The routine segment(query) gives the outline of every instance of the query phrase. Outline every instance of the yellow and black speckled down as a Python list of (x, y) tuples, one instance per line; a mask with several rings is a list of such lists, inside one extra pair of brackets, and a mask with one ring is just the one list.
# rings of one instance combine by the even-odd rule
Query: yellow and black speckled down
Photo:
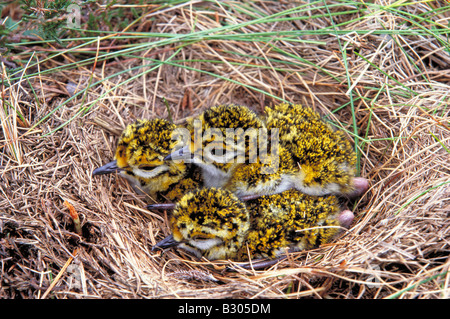
[(173, 142), (170, 137), (173, 131), (177, 126), (163, 119), (154, 119), (152, 120), (138, 120), (134, 123), (127, 126), (120, 137), (116, 150), (116, 157), (118, 167), (143, 167), (147, 165), (151, 167), (155, 167), (163, 164), (162, 158), (171, 151)]
[(245, 204), (229, 191), (221, 189), (205, 188), (191, 192), (183, 197), (176, 205), (172, 215), (171, 226), (174, 243), (198, 256), (202, 256), (210, 260), (221, 259), (228, 259), (240, 261), (262, 257), (275, 258), (281, 254), (287, 249), (294, 250), (309, 249), (330, 241), (339, 232), (339, 223), (337, 217), (339, 213), (338, 201), (335, 196), (319, 197), (314, 197), (292, 190), (279, 194), (264, 196), (253, 200)]
[(322, 120), (319, 114), (310, 108), (295, 104), (289, 104), (283, 103), (270, 108), (266, 106), (266, 124), (268, 129), (279, 128), (280, 145), (288, 150), (292, 155), (292, 159), (300, 170), (300, 174), (295, 173), (297, 180), (295, 188), (311, 195), (317, 195), (349, 193), (353, 191), (352, 180), (356, 171), (356, 155), (350, 143), (346, 140), (343, 132), (335, 129), (329, 124)]
[[(282, 146), (280, 146), (277, 153), (273, 156), (269, 153), (263, 156), (260, 155), (255, 163), (250, 163), (236, 167), (231, 177), (224, 186), (224, 188), (240, 196), (255, 195), (267, 195), (277, 193), (285, 190), (282, 184), (283, 184), (287, 174), (291, 174), (298, 170), (290, 152)], [(288, 184), (288, 189), (291, 188), (291, 184)], [(278, 168), (273, 171), (272, 167)]]
[[(339, 224), (338, 220), (339, 208), (337, 199), (333, 196), (319, 197), (306, 195), (295, 190), (289, 190), (279, 194), (264, 196), (246, 203), (247, 209), (251, 212), (252, 224), (246, 241), (251, 257), (265, 257), (274, 258), (281, 254), (286, 248), (295, 251), (310, 249), (331, 241), (339, 231)], [(240, 259), (245, 259), (247, 254), (247, 248), (240, 250)]]

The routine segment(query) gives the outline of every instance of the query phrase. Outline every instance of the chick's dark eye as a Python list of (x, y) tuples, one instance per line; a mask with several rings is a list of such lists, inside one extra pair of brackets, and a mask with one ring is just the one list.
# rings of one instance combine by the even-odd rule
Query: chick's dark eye
[(154, 166), (144, 165), (140, 166), (139, 165), (139, 169), (147, 171), (153, 170), (154, 168)]
[(196, 240), (205, 240), (210, 238), (206, 235), (204, 234), (202, 234), (204, 235), (201, 234), (193, 236), (193, 239)]

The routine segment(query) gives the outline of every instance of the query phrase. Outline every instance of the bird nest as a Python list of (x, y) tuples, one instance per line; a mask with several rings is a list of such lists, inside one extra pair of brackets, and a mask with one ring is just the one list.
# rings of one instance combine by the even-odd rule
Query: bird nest
[[(254, 15), (217, 3), (207, 5), (208, 12), (195, 1), (150, 14), (130, 30), (169, 34), (183, 34), (215, 28), (226, 23), (240, 23), (242, 28), (226, 31), (235, 37), (208, 37), (178, 46), (175, 42), (141, 53), (140, 57), (122, 56), (69, 69), (57, 67), (87, 58), (80, 49), (48, 58), (48, 49), (58, 47), (57, 43), (30, 45), (20, 49), (25, 53), (36, 51), (31, 60), (41, 62), (22, 65), (25, 73), (35, 75), (12, 80), (5, 68), (12, 67), (3, 59), (3, 81), (0, 114), (2, 123), (0, 157), (0, 298), (165, 298), (447, 298), (449, 291), (450, 189), (449, 150), (450, 132), (449, 121), (450, 63), (449, 48), (441, 42), (449, 38), (400, 31), (418, 26), (448, 30), (449, 11), (439, 10), (446, 2), (408, 4), (400, 9), (404, 16), (388, 10), (359, 11), (348, 5), (314, 8), (307, 12), (309, 19), (288, 19), (267, 23), (246, 24)], [(144, 206), (155, 201), (148, 196), (136, 194), (125, 180), (116, 175), (91, 177), (94, 169), (112, 160), (119, 134), (126, 125), (139, 118), (168, 118), (179, 123), (213, 105), (230, 103), (246, 105), (262, 114), (264, 106), (280, 102), (276, 98), (313, 107), (358, 143), (360, 174), (371, 182), (367, 193), (355, 200), (342, 199), (342, 204), (355, 212), (355, 219), (350, 228), (335, 240), (316, 249), (288, 254), (287, 258), (266, 269), (243, 268), (239, 262), (199, 260), (181, 250), (152, 251), (152, 246), (169, 233), (167, 212), (147, 211)], [(113, 43), (108, 39), (91, 43), (84, 51), (117, 50), (129, 44), (146, 43), (155, 39), (122, 38)], [(301, 4), (256, 2), (259, 12), (270, 15)], [(307, 34), (294, 41), (282, 38), (283, 31), (324, 29), (334, 25), (329, 32)], [(156, 68), (131, 69), (144, 64), (146, 57), (159, 61), (188, 60), (185, 68), (163, 62)], [(269, 31), (280, 36), (271, 40), (240, 41), (237, 36)], [(413, 24), (405, 24), (404, 17), (424, 14), (434, 5), (435, 14)], [(86, 94), (75, 94), (89, 86)], [(53, 68), (51, 75), (41, 72)], [(396, 30), (400, 32), (374, 32)]]

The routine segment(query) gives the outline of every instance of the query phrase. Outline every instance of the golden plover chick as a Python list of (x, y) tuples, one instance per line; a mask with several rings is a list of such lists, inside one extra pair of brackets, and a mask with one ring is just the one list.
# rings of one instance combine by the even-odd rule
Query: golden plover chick
[(268, 129), (279, 128), (280, 145), (285, 148), (291, 153), (294, 166), (290, 173), (286, 174), (286, 181), (293, 188), (310, 195), (320, 195), (337, 194), (353, 196), (357, 196), (365, 192), (369, 186), (365, 178), (355, 177), (356, 169), (356, 155), (351, 145), (342, 131), (333, 129), (331, 125), (325, 122), (318, 113), (309, 108), (296, 104), (283, 103), (270, 108), (266, 106), (266, 124)]
[[(190, 132), (191, 138), (189, 145), (170, 154), (166, 159), (182, 159), (188, 162), (193, 162), (201, 169), (205, 187), (223, 187), (231, 177), (236, 167), (252, 161), (256, 161), (257, 153), (257, 148), (253, 149), (252, 144), (257, 138), (260, 129), (264, 129), (264, 123), (255, 113), (245, 106), (233, 105), (219, 105), (206, 110), (196, 118), (190, 120), (187, 126)], [(200, 133), (200, 137), (195, 135)]]
[(146, 193), (153, 197), (160, 195), (172, 201), (178, 200), (188, 191), (202, 186), (202, 183), (200, 171), (195, 166), (181, 162), (169, 161), (164, 161), (164, 159), (172, 150), (172, 146), (176, 141), (172, 139), (172, 133), (178, 127), (164, 119), (154, 119), (150, 120), (138, 120), (134, 123), (127, 126), (120, 137), (116, 150), (114, 161), (109, 163), (94, 170), (92, 174), (97, 175), (107, 174), (118, 171), (122, 177), (126, 178), (137, 192), (142, 193)]

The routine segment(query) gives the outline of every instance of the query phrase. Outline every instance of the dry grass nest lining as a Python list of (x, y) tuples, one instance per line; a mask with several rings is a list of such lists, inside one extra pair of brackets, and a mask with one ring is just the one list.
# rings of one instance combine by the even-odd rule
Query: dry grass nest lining
[[(449, 154), (445, 147), (449, 142), (449, 78), (444, 68), (450, 61), (444, 50), (437, 50), (435, 41), (407, 36), (400, 37), (419, 58), (427, 55), (429, 63), (421, 62), (422, 71), (414, 68), (395, 42), (384, 36), (354, 34), (345, 39), (373, 64), (376, 69), (349, 51), (349, 72), (352, 76), (355, 93), (373, 100), (359, 99), (355, 104), (355, 115), (361, 137), (367, 132), (368, 141), (361, 149), (361, 175), (369, 179), (372, 188), (356, 202), (343, 203), (355, 211), (356, 218), (350, 229), (332, 243), (310, 251), (296, 253), (268, 270), (245, 270), (232, 263), (198, 261), (180, 251), (152, 252), (150, 247), (169, 232), (167, 215), (150, 212), (142, 208), (152, 199), (135, 194), (125, 181), (115, 176), (92, 178), (92, 170), (112, 159), (119, 131), (136, 118), (169, 117), (161, 96), (168, 100), (172, 117), (177, 122), (217, 103), (232, 103), (248, 105), (259, 111), (276, 100), (237, 84), (205, 74), (166, 65), (108, 93), (84, 117), (76, 119), (59, 131), (43, 136), (73, 116), (80, 106), (81, 98), (75, 99), (52, 115), (49, 120), (33, 129), (28, 127), (68, 98), (62, 89), (71, 81), (83, 88), (87, 83), (92, 70), (81, 68), (19, 82), (3, 90), (4, 97), (25, 115), (27, 124), (3, 113), (1, 143), (0, 218), (1, 298), (76, 297), (101, 298), (174, 297), (237, 298), (295, 298), (299, 297), (366, 298), (398, 297), (448, 298), (449, 278), (449, 213), (450, 209)], [(350, 132), (353, 115), (347, 106), (334, 114), (330, 112), (349, 101), (346, 85), (340, 85), (313, 67), (293, 65), (291, 70), (278, 71), (276, 60), (288, 58), (259, 43), (204, 41), (183, 48), (181, 55), (200, 60), (194, 67), (248, 84), (292, 102), (311, 105), (332, 119), (337, 119)], [(319, 39), (327, 42), (327, 48), (313, 44), (276, 42), (276, 45), (324, 68), (336, 76), (343, 77), (345, 71), (335, 35), (322, 35)], [(175, 9), (179, 14), (160, 14), (152, 25), (155, 31), (173, 33), (191, 29), (188, 7)], [(249, 65), (267, 63), (253, 60), (251, 56), (273, 59), (268, 70), (229, 64), (209, 64), (208, 59), (232, 60), (229, 49), (246, 54), (241, 60)], [(399, 21), (388, 14), (362, 20), (354, 27), (360, 29), (372, 28), (381, 20), (394, 29)], [(392, 93), (399, 88), (386, 85), (396, 83), (379, 70), (385, 70), (391, 76), (417, 93), (414, 97), (392, 99)], [(125, 79), (124, 75), (105, 82), (89, 92), (85, 102), (89, 103)], [(328, 25), (329, 21), (314, 20), (314, 26), (303, 20), (273, 25), (273, 29), (318, 28)], [(95, 77), (99, 79), (140, 61), (131, 59), (96, 69)], [(81, 217), (83, 236), (76, 235), (64, 201), (70, 202)], [(172, 51), (168, 48), (156, 56), (163, 61)], [(199, 14), (198, 19), (206, 28), (212, 21)], [(51, 60), (40, 66), (49, 68), (61, 62)], [(31, 97), (31, 85), (39, 98), (39, 106)], [(223, 270), (224, 265), (236, 268), (231, 273)], [(109, 126), (101, 125), (99, 119), (107, 119)], [(257, 32), (257, 25), (249, 27), (248, 32)], [(274, 5), (266, 10), (280, 9)]]

